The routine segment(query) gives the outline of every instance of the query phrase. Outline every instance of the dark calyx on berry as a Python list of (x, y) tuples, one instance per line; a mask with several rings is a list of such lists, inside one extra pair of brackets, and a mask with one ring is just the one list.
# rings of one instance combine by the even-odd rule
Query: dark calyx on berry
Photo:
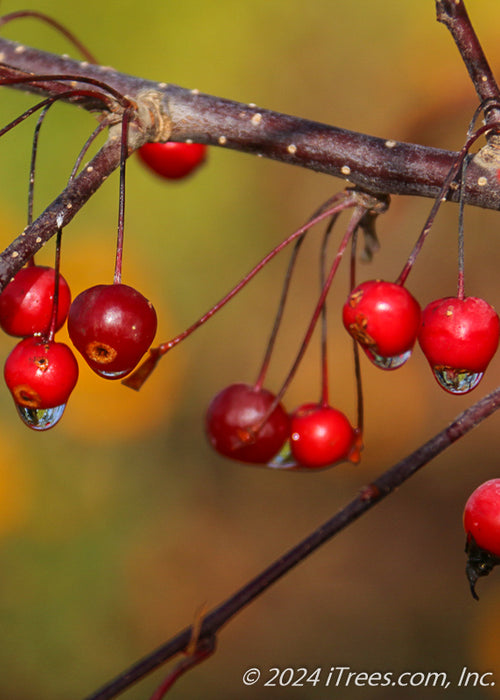
[(473, 536), (469, 533), (467, 537), (465, 552), (468, 556), (466, 567), (466, 575), (469, 582), (471, 593), (475, 600), (480, 600), (475, 590), (475, 585), (479, 577), (487, 576), (496, 565), (500, 564), (500, 557), (478, 546)]

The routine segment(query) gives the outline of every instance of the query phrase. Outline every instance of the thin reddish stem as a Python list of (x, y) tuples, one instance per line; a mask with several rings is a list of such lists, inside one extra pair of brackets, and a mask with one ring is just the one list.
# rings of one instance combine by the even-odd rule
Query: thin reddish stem
[(61, 255), (62, 229), (59, 229), (56, 236), (56, 244), (54, 268), (55, 272), (54, 279), (54, 290), (50, 324), (47, 336), (47, 340), (51, 343), (54, 339), (57, 324), (57, 320), (59, 299), (60, 264)]
[(344, 193), (342, 200), (312, 219), (294, 232), (271, 251), (227, 294), (194, 323), (177, 336), (163, 343), (156, 348), (152, 348), (143, 363), (132, 373), (121, 382), (126, 386), (138, 390), (150, 375), (158, 363), (159, 359), (204, 324), (216, 313), (220, 310), (250, 282), (263, 267), (288, 245), (308, 231), (311, 227), (332, 215), (345, 209), (354, 206), (355, 200), (352, 192)]
[[(271, 333), (267, 346), (265, 355), (254, 386), (256, 390), (261, 389), (265, 380), (274, 347), (284, 311), (294, 268), (299, 251), (307, 231), (303, 235), (299, 237), (295, 244), (287, 269), (283, 285), (279, 304)], [(311, 220), (315, 219), (320, 213), (324, 211), (334, 203), (345, 198), (346, 196), (345, 192), (339, 192), (334, 195), (318, 209), (314, 213), (311, 217)]]
[(87, 91), (79, 88), (52, 96), (47, 99), (56, 99), (81, 96), (84, 97), (92, 97), (97, 99), (104, 103), (107, 108), (112, 111), (114, 106), (112, 102), (109, 100), (109, 96), (113, 97), (123, 108), (131, 108), (135, 107), (135, 103), (117, 90), (103, 81), (91, 77), (66, 74), (37, 74), (33, 75), (24, 73), (20, 76), (18, 71), (9, 67), (3, 68), (2, 66), (2, 70), (9, 70), (16, 74), (9, 77), (6, 76), (0, 77), (0, 85), (5, 86), (15, 86), (25, 84), (31, 85), (39, 83), (44, 83), (48, 82), (52, 84), (60, 82), (82, 83), (92, 85), (101, 89), (106, 94), (93, 90)]
[(37, 11), (27, 10), (8, 13), (0, 18), (0, 27), (15, 19), (31, 17), (32, 18), (38, 19), (50, 25), (60, 33), (71, 43), (76, 47), (89, 63), (97, 64), (97, 62), (93, 55), (82, 42), (80, 42), (74, 34), (63, 25), (46, 14)]
[[(327, 325), (327, 305), (326, 298), (321, 310), (321, 393), (320, 404), (324, 407), (329, 407), (329, 383), (328, 360)], [(325, 268), (327, 248), (331, 232), (339, 214), (332, 215), (332, 217), (326, 229), (321, 246), (320, 259), (320, 289), (323, 289), (326, 281)]]
[[(352, 342), (353, 349), (354, 367), (356, 386), (356, 427), (360, 436), (363, 434), (364, 426), (364, 403), (359, 344), (354, 338)], [(356, 257), (358, 233), (358, 229), (356, 229), (353, 234), (351, 242), (350, 270), (349, 289), (349, 293), (356, 287)]]
[(75, 178), (78, 171), (84, 158), (90, 147), (95, 140), (102, 131), (108, 126), (105, 121), (101, 121), (91, 134), (86, 141), (79, 154), (76, 160), (68, 180), (69, 183)]
[[(329, 273), (324, 285), (298, 352), (296, 357), (279, 392), (276, 396), (274, 404), (277, 405), (286, 392), (302, 360), (313, 334), (322, 309), (334, 278), (348, 243), (354, 231), (357, 227), (366, 210), (352, 201), (350, 206), (355, 207), (330, 269)], [(269, 410), (269, 414), (273, 411)]]
[(32, 147), (29, 177), (27, 221), (28, 225), (31, 225), (33, 221), (33, 212), (34, 190), (36, 163), (38, 147), (38, 142), (40, 130), (48, 110), (53, 103), (52, 102), (44, 107), (42, 112), (39, 116), (35, 128), (33, 138)]
[(463, 300), (465, 292), (465, 273), (464, 250), (464, 205), (463, 192), (465, 185), (465, 177), (467, 165), (465, 158), (462, 165), (461, 178), (461, 188), (459, 204), (458, 225), (458, 272), (457, 295), (458, 299)]
[(354, 208), (350, 221), (342, 239), (330, 269), (329, 274), (322, 288), (320, 296), (301, 344), (295, 359), (280, 389), (266, 412), (255, 426), (252, 427), (252, 433), (256, 435), (260, 431), (282, 399), (291, 383), (296, 373), (310, 342), (335, 275), (348, 243), (350, 239), (366, 212), (365, 208), (357, 204), (354, 200), (351, 204)]
[(498, 131), (500, 125), (496, 123), (493, 125), (485, 125), (481, 127), (469, 137), (461, 150), (458, 154), (443, 183), (438, 196), (435, 200), (423, 228), (411, 253), (402, 271), (395, 282), (403, 286), (421, 250), (431, 228), (433, 224), (438, 211), (442, 203), (447, 200), (447, 194), (469, 150), (475, 141), (483, 134), (493, 131)]
[(287, 269), (283, 285), (277, 312), (274, 321), (270, 337), (268, 341), (265, 354), (256, 380), (254, 386), (255, 390), (259, 391), (263, 386), (269, 367), (277, 336), (281, 323), (287, 299), (293, 272), (298, 255), (306, 234), (305, 233), (295, 242)]
[(208, 658), (216, 651), (215, 637), (210, 637), (201, 641), (194, 652), (186, 658), (181, 660), (155, 691), (149, 700), (162, 700), (167, 693), (181, 676), (192, 668)]

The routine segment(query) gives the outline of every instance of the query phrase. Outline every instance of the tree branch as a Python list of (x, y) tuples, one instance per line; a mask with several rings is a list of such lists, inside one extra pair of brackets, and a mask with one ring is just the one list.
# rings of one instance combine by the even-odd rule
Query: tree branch
[[(204, 640), (213, 640), (219, 630), (246, 606), (263, 593), (274, 583), (333, 537), (390, 494), (426, 464), (500, 408), (500, 386), (491, 393), (461, 413), (450, 425), (408, 456), (389, 469), (361, 491), (359, 495), (329, 520), (322, 525), (206, 616), (197, 637), (202, 644)], [(109, 700), (116, 697), (167, 661), (187, 648), (193, 635), (193, 628), (189, 627), (184, 630), (91, 695), (84, 700)]]
[[(135, 102), (138, 107), (130, 122), (130, 153), (148, 140), (192, 140), (254, 154), (342, 178), (373, 194), (381, 193), (436, 197), (445, 178), (457, 155), (453, 152), (371, 136), (201, 93), (173, 85), (149, 81), (120, 73), (108, 67), (77, 61), (0, 39), (0, 57), (6, 65), (0, 67), (0, 78), (12, 78), (13, 70), (20, 74), (72, 76), (71, 89), (88, 91), (88, 83), (78, 82), (79, 78), (105, 83), (114, 91)], [(119, 153), (115, 141), (109, 141), (84, 172), (0, 255), (0, 290), (15, 273), (57, 230), (58, 216), (65, 226), (119, 164)], [(465, 203), (500, 210), (500, 183), (496, 175), (498, 164), (494, 156), (482, 157), (481, 151), (468, 166)], [(83, 94), (67, 98), (115, 124), (120, 120), (124, 108), (103, 89), (93, 87), (94, 94), (101, 91), (111, 105), (107, 110), (99, 99)], [(51, 97), (68, 90), (68, 82), (49, 81), (25, 83), (13, 87)], [(457, 192), (450, 189), (449, 200), (457, 200)]]
[(436, 12), (437, 20), (445, 24), (449, 30), (455, 42), (481, 102), (496, 101), (496, 105), (492, 104), (485, 106), (486, 123), (500, 122), (500, 91), (478, 38), (472, 26), (463, 0), (436, 0)]

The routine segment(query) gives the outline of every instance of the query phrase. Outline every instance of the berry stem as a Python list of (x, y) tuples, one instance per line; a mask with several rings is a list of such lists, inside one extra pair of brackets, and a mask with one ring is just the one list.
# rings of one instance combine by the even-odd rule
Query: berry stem
[(289, 244), (307, 232), (311, 227), (336, 213), (356, 205), (356, 191), (345, 191), (335, 198), (339, 200), (316, 216), (309, 220), (271, 251), (227, 294), (194, 323), (178, 335), (171, 339), (150, 350), (148, 356), (138, 368), (121, 382), (125, 385), (138, 390), (154, 369), (160, 358), (185, 339), (206, 322), (223, 307), (240, 291), (250, 282), (263, 267)]
[(458, 272), (457, 299), (464, 300), (465, 269), (464, 266), (464, 198), (465, 180), (467, 165), (467, 158), (465, 158), (462, 164), (461, 175), (459, 207), (458, 218)]
[(98, 136), (107, 126), (106, 121), (101, 121), (91, 134), (86, 141), (79, 154), (76, 160), (68, 180), (69, 184), (75, 177), (88, 150), (92, 144)]
[(37, 11), (27, 10), (16, 11), (3, 15), (0, 19), (0, 27), (15, 19), (31, 17), (32, 18), (38, 19), (50, 25), (60, 33), (71, 43), (75, 46), (78, 51), (83, 55), (87, 62), (97, 64), (96, 60), (92, 54), (83, 43), (79, 41), (75, 35), (63, 25), (46, 14)]
[(274, 348), (277, 336), (282, 319), (291, 281), (292, 275), (300, 248), (304, 240), (305, 234), (298, 238), (294, 245), (285, 276), (277, 312), (274, 321), (269, 340), (268, 341), (265, 354), (256, 380), (254, 386), (257, 391), (261, 389), (265, 380)]
[[(359, 343), (353, 338), (352, 342), (353, 350), (354, 368), (356, 384), (356, 399), (357, 413), (356, 426), (359, 434), (362, 435), (364, 428), (364, 401), (360, 358)], [(351, 244), (349, 293), (356, 287), (356, 257), (358, 234), (358, 227), (353, 233)]]
[(257, 433), (266, 422), (282, 399), (295, 375), (311, 339), (332, 283), (334, 277), (349, 241), (354, 232), (357, 228), (361, 220), (366, 213), (366, 209), (353, 201), (354, 210), (331, 266), (329, 274), (324, 284), (318, 301), (303, 339), (296, 357), (284, 381), (273, 402), (269, 407), (266, 413), (255, 427), (253, 432)]
[(59, 298), (60, 265), (62, 236), (62, 229), (58, 229), (56, 236), (55, 263), (54, 264), (55, 273), (54, 278), (54, 288), (52, 308), (50, 325), (46, 339), (51, 343), (54, 339), (57, 322)]
[(125, 188), (126, 162), (128, 155), (128, 127), (131, 115), (127, 108), (123, 114), (121, 133), (121, 139), (119, 187), (119, 207), (118, 220), (117, 241), (115, 265), (114, 278), (114, 284), (120, 284), (122, 276), (123, 247), (124, 231), (125, 203)]
[(36, 163), (39, 135), (41, 127), (49, 109), (53, 102), (50, 103), (45, 105), (37, 120), (33, 136), (31, 156), (29, 176), (28, 198), (27, 219), (28, 225), (32, 225), (33, 219), (34, 184), (35, 182)]
[[(321, 309), (321, 393), (320, 404), (325, 408), (329, 406), (329, 387), (327, 335), (327, 307), (326, 298)], [(326, 228), (321, 247), (320, 258), (320, 289), (324, 288), (326, 281), (326, 273), (325, 269), (327, 248), (331, 232), (339, 214), (334, 214), (331, 218)]]
[[(280, 300), (270, 337), (268, 341), (265, 355), (256, 381), (254, 386), (256, 390), (260, 390), (264, 383), (279, 329), (282, 319), (291, 281), (293, 271), (300, 248), (307, 232), (306, 230), (296, 241), (287, 269), (284, 281)], [(336, 202), (343, 199), (345, 195), (342, 191), (333, 196), (311, 215), (310, 220), (314, 220), (326, 209)]]
[(354, 205), (354, 210), (350, 220), (340, 244), (333, 262), (310, 321), (299, 350), (290, 370), (276, 398), (276, 404), (281, 400), (289, 386), (301, 362), (314, 331), (319, 317), (339, 265), (349, 241), (354, 231), (358, 226), (361, 219), (365, 213), (365, 209), (358, 205)]
[[(112, 112), (116, 111), (116, 105), (113, 100), (125, 109), (134, 109), (135, 103), (116, 89), (100, 80), (87, 76), (67, 74), (35, 74), (22, 72), (14, 68), (2, 65), (2, 70), (4, 74), (0, 79), (0, 85), (7, 86), (20, 86), (25, 84), (29, 86), (38, 86), (42, 89), (46, 88), (45, 83), (50, 83), (53, 87), (53, 92), (57, 93), (50, 96), (47, 100), (67, 99), (78, 97), (84, 97), (96, 99), (106, 108)], [(103, 91), (78, 89), (66, 90), (63, 84), (67, 82), (88, 84)]]
[(351, 199), (343, 199), (343, 201), (314, 218), (310, 220), (302, 227), (298, 229), (263, 258), (235, 287), (191, 326), (180, 334), (169, 341), (160, 345), (160, 351), (162, 355), (169, 351), (207, 321), (237, 294), (266, 264), (294, 240), (308, 231), (312, 226), (330, 216), (334, 213), (353, 206)]
[(404, 285), (409, 274), (420, 252), (430, 230), (433, 224), (439, 208), (443, 202), (447, 200), (448, 192), (456, 175), (461, 167), (466, 157), (469, 150), (475, 141), (482, 135), (489, 132), (498, 130), (499, 124), (497, 123), (493, 125), (485, 125), (481, 127), (470, 136), (461, 150), (458, 154), (443, 183), (438, 196), (435, 200), (423, 228), (411, 253), (404, 267), (396, 281), (397, 284)]
[(212, 655), (216, 649), (215, 636), (202, 639), (197, 647), (188, 657), (178, 662), (178, 663), (152, 695), (150, 700), (162, 700), (166, 694), (180, 677), (185, 673)]

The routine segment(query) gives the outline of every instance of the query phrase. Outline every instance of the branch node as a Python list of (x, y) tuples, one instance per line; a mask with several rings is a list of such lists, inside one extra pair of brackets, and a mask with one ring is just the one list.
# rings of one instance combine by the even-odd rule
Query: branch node
[(159, 141), (163, 142), (168, 141), (172, 132), (172, 121), (170, 115), (166, 110), (165, 105), (164, 95), (156, 90), (148, 89), (138, 93), (136, 97), (137, 107), (136, 115), (131, 125), (137, 128), (131, 130), (131, 135), (132, 145), (136, 148), (146, 141)]

